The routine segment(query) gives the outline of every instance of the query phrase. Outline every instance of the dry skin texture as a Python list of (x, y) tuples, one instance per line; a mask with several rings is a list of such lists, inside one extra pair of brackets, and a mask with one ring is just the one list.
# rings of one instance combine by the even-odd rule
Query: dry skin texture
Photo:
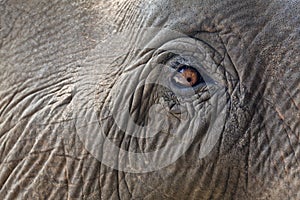
[[(243, 0), (206, 0), (202, 1), (166, 0), (137, 1), (133, 0), (78, 0), (74, 1), (58, 0), (0, 0), (0, 199), (300, 199), (300, 144), (300, 74), (299, 70), (300, 56), (300, 1)], [(216, 106), (213, 93), (205, 93), (205, 88), (196, 89), (190, 101), (193, 106), (187, 113), (193, 113), (187, 121), (184, 115), (178, 115), (179, 104), (187, 100), (159, 84), (143, 84), (158, 67), (157, 63), (167, 66), (174, 61), (200, 64), (194, 64), (201, 74), (206, 74), (212, 88), (222, 86), (222, 95), (227, 103), (222, 114), (215, 116), (213, 110)], [(122, 169), (125, 156), (120, 153), (118, 162), (113, 168), (100, 159), (113, 156), (111, 151), (104, 150), (101, 158), (97, 157), (91, 150), (102, 151), (101, 141), (87, 137), (94, 129), (90, 110), (94, 110), (104, 135), (120, 149), (138, 153), (153, 152), (153, 160), (159, 163), (177, 154), (179, 150), (169, 151), (162, 155), (154, 152), (167, 147), (173, 130), (180, 130), (181, 136), (194, 135), (189, 146), (177, 160), (162, 168), (147, 173), (132, 173)], [(126, 134), (129, 124), (122, 109), (127, 108), (134, 122), (142, 127), (147, 125), (162, 129), (160, 133), (151, 138), (134, 136)], [(215, 133), (216, 143), (206, 156), (199, 158), (205, 139)], [(176, 49), (177, 56), (165, 55), (160, 47)], [(161, 76), (152, 76), (157, 80), (169, 80), (168, 70), (173, 71), (167, 67)], [(89, 142), (100, 142), (99, 146), (87, 146), (83, 138), (88, 138)], [(208, 131), (213, 119), (218, 119), (214, 131)], [(89, 122), (81, 127), (77, 126), (83, 119), (82, 115)], [(125, 124), (123, 128), (114, 122), (119, 119)], [(194, 54), (184, 57), (186, 52), (195, 50)], [(158, 105), (154, 111), (150, 109), (152, 105)], [(152, 132), (139, 132), (146, 136)], [(178, 94), (184, 92), (177, 87)], [(169, 126), (161, 125), (162, 120)], [(128, 163), (134, 164), (130, 157)]]

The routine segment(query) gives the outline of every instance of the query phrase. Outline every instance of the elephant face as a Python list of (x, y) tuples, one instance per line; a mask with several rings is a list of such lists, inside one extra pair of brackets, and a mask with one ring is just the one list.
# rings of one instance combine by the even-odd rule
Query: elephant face
[(0, 48), (1, 59), (0, 106), (1, 166), (0, 171), (1, 199), (65, 199), (234, 199), (266, 199), (299, 198), (299, 125), (300, 85), (298, 65), (299, 61), (299, 1), (282, 2), (265, 0), (237, 1), (233, 0), (219, 1), (208, 0), (202, 1), (111, 1), (64, 1), (0, 2), (1, 13)]

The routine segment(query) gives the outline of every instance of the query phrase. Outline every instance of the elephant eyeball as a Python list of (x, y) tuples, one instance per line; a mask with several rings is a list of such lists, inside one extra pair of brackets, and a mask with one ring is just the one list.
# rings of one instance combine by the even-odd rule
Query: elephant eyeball
[(185, 87), (193, 87), (204, 81), (202, 77), (198, 71), (194, 68), (193, 67), (184, 65), (184, 66), (179, 67), (176, 74), (173, 78), (174, 82), (180, 86)]

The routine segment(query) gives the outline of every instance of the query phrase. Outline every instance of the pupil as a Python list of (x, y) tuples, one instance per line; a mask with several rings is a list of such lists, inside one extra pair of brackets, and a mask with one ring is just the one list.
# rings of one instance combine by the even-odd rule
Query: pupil
[(187, 81), (190, 82), (193, 80), (189, 77), (188, 79), (187, 77)]

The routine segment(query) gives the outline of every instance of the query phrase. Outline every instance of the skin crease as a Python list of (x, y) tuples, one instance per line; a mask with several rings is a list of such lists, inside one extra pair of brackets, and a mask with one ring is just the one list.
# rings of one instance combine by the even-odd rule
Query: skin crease
[[(9, 1), (0, 1), (0, 70), (0, 199), (299, 199), (300, 191), (299, 143), (300, 123), (299, 117), (300, 97), (299, 63), (300, 31), (299, 1), (250, 0), (246, 1), (231, 0), (217, 1), (212, 0), (198, 1), (162, 1), (158, 0), (146, 1)], [(158, 97), (165, 95), (165, 100), (161, 104), (175, 113), (176, 101), (160, 87), (137, 87), (143, 78), (147, 79), (151, 71), (146, 65), (156, 56), (151, 49), (146, 51), (147, 42), (139, 44), (135, 43), (149, 27), (158, 29), (147, 41), (160, 46), (172, 41), (176, 44), (177, 40), (161, 33), (165, 30), (171, 30), (201, 42), (196, 44), (206, 51), (202, 64), (210, 78), (225, 85), (229, 106), (220, 139), (209, 154), (202, 159), (198, 158), (202, 135), (208, 134), (206, 126), (210, 124), (208, 111), (200, 114), (205, 119), (191, 145), (177, 161), (161, 169), (145, 173), (131, 173), (113, 169), (100, 162), (89, 150), (78, 133), (76, 124), (81, 112), (89, 119), (88, 108), (96, 110), (101, 124), (107, 137), (122, 149), (136, 152), (153, 151), (163, 147), (168, 139), (163, 134), (153, 139), (135, 138), (122, 133), (105, 111), (111, 105), (122, 116), (123, 101), (130, 104), (130, 114), (138, 124), (146, 123), (150, 105), (160, 102)], [(121, 99), (131, 88), (135, 91), (132, 100)], [(172, 114), (166, 117), (172, 125), (178, 122)], [(189, 40), (184, 40), (184, 46), (177, 45), (184, 53)], [(200, 113), (207, 104), (194, 108)], [(193, 132), (189, 125), (184, 134)], [(201, 123), (192, 118), (189, 123)], [(91, 131), (87, 125), (85, 135)], [(211, 62), (220, 67), (212, 68)], [(117, 90), (120, 95), (114, 95)]]

